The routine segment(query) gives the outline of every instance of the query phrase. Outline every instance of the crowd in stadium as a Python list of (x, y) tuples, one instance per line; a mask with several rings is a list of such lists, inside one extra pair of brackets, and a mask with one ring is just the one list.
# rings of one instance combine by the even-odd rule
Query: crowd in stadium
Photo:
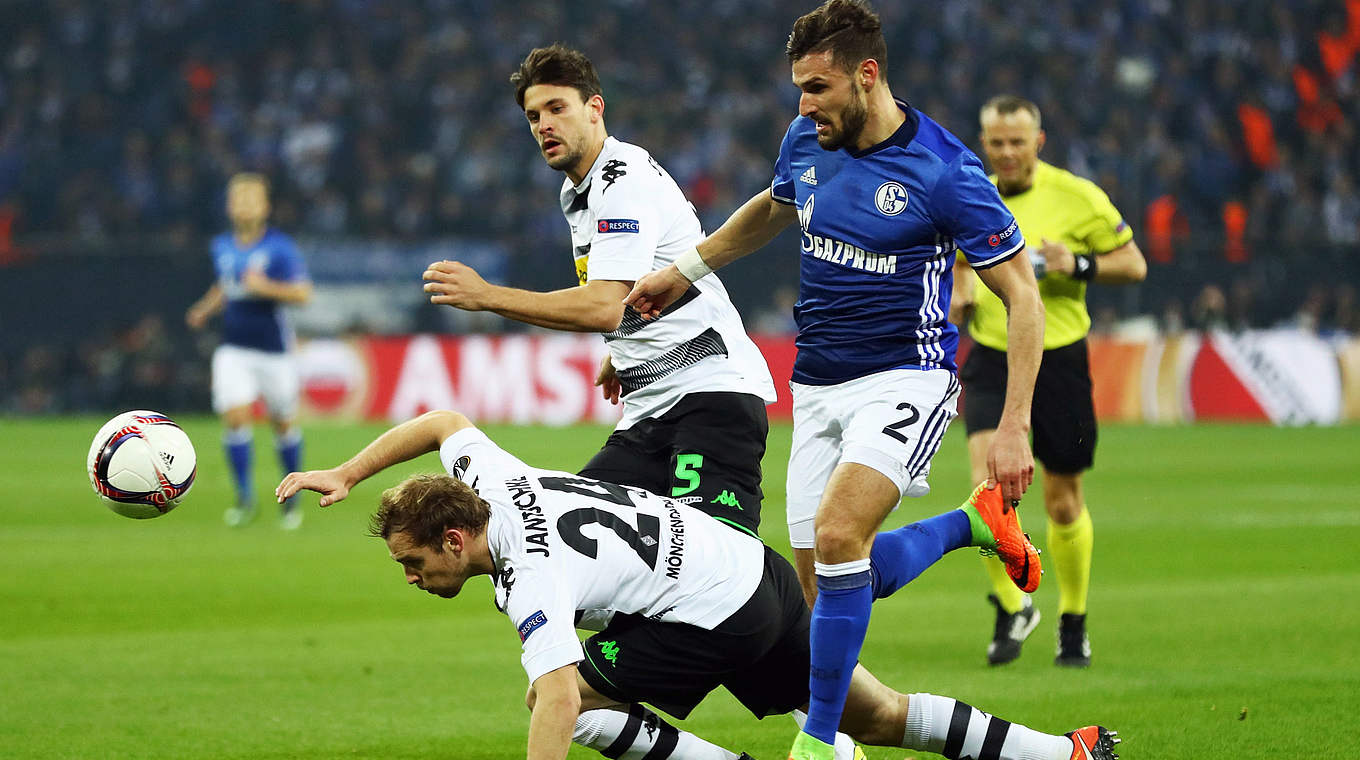
[[(611, 132), (651, 149), (686, 190), (709, 230), (770, 179), (772, 161), (798, 100), (781, 50), (790, 21), (805, 9), (774, 0), (680, 0), (661, 4), (622, 0), (534, 7), (488, 0), (425, 0), (398, 4), (369, 0), (15, 0), (0, 11), (0, 267), (18, 247), (37, 252), (50, 241), (108, 247), (125, 240), (152, 241), (204, 257), (206, 237), (221, 230), (224, 178), (241, 169), (265, 171), (274, 182), (275, 224), (302, 237), (354, 236), (406, 240), (453, 235), (494, 237), (514, 252), (509, 277), (529, 286), (551, 287), (569, 274), (565, 232), (555, 200), (561, 176), (543, 167), (506, 79), (532, 46), (559, 39), (584, 49), (601, 69)], [(1347, 277), (1326, 277), (1329, 266), (1354, 272), (1360, 240), (1360, 55), (1360, 0), (1006, 0), (956, 0), (947, 4), (905, 4), (885, 17), (893, 90), (975, 146), (977, 109), (992, 94), (1014, 91), (1040, 104), (1049, 140), (1043, 158), (1096, 180), (1128, 218), (1154, 270), (1148, 283), (1160, 289), (1157, 272), (1185, 272), (1195, 288), (1175, 302), (1136, 304), (1175, 324), (1260, 324), (1249, 305), (1268, 296), (1273, 262), (1315, 260), (1323, 283), (1284, 311), (1316, 326), (1356, 331), (1360, 323)]]

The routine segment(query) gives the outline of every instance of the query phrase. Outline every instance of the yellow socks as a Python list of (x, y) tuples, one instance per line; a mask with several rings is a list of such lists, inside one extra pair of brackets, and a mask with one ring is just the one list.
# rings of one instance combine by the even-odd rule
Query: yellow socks
[(981, 558), (987, 572), (990, 577), (995, 594), (1006, 613), (1013, 614), (1020, 611), (1023, 607), (1025, 594), (1015, 584), (1007, 574), (1004, 564), (997, 558), (993, 556), (985, 556)]
[[(1093, 544), (1093, 529), (1089, 511), (1084, 507), (1075, 522), (1062, 526), (1050, 520), (1048, 525), (1047, 552), (1044, 558), (1046, 567), (1049, 561), (1058, 581), (1060, 594), (1059, 605), (1059, 614), (1086, 614)], [(996, 563), (1001, 577), (1008, 580), (999, 563)], [(1019, 599), (1019, 590), (1012, 587)], [(1003, 604), (1007, 604), (1006, 597), (1002, 597)]]

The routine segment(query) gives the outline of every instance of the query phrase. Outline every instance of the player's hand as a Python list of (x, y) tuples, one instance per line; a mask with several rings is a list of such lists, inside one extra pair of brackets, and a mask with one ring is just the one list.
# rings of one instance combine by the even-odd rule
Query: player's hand
[(1017, 503), (1032, 483), (1034, 472), (1034, 461), (1027, 434), (1021, 429), (1009, 430), (998, 429), (989, 448), (987, 457), (989, 477), (991, 481), (1001, 486), (1003, 499), (1012, 504)]
[(430, 303), (438, 305), (448, 305), (461, 309), (473, 311), (486, 309), (486, 301), (485, 297), (491, 286), (472, 268), (462, 263), (448, 260), (430, 264), (421, 278), (425, 281), (424, 291), (430, 294)]
[(1059, 272), (1070, 276), (1075, 271), (1075, 256), (1067, 246), (1060, 242), (1054, 242), (1047, 239), (1041, 238), (1042, 244), (1038, 252), (1045, 258), (1046, 271), (1051, 272)]
[(340, 501), (347, 497), (350, 485), (345, 477), (336, 469), (302, 472), (304, 473), (293, 472), (286, 476), (275, 490), (276, 500), (280, 503), (302, 490), (310, 490), (321, 494), (318, 506), (327, 507)]
[(956, 280), (951, 297), (948, 320), (957, 326), (962, 327), (968, 324), (971, 319), (976, 308), (973, 287), (961, 286)]
[(206, 310), (201, 308), (197, 304), (186, 311), (185, 320), (187, 326), (194, 330), (202, 329), (206, 324), (208, 317)]
[(614, 405), (618, 405), (621, 394), (621, 384), (613, 367), (611, 356), (607, 354), (603, 360), (594, 385), (601, 388), (603, 398)]
[(249, 295), (264, 296), (268, 295), (268, 290), (271, 283), (269, 279), (262, 270), (255, 268), (245, 269), (241, 276), (241, 284), (244, 291)]
[(692, 284), (673, 264), (664, 268), (648, 273), (634, 283), (633, 288), (624, 300), (624, 304), (633, 308), (646, 320), (655, 319), (665, 309), (681, 297)]

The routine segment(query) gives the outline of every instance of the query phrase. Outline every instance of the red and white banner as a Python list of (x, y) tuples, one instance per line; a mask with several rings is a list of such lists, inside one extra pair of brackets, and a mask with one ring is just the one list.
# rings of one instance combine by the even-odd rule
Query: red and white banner
[[(614, 423), (622, 410), (605, 401), (593, 384), (606, 348), (598, 336), (549, 333), (503, 335), (363, 337), (351, 340), (313, 340), (304, 343), (300, 352), (305, 408), (310, 415), (400, 421), (431, 409), (454, 408), (479, 421), (561, 425), (579, 422)], [(1235, 334), (1193, 333), (1139, 341), (1094, 337), (1089, 341), (1097, 414), (1103, 420), (1169, 422), (1201, 420), (1251, 420), (1284, 424), (1330, 424), (1360, 417), (1360, 343), (1332, 344), (1303, 331), (1285, 330)], [(792, 418), (788, 384), (795, 353), (792, 336), (754, 336), (771, 369), (780, 399), (768, 408), (772, 420)]]

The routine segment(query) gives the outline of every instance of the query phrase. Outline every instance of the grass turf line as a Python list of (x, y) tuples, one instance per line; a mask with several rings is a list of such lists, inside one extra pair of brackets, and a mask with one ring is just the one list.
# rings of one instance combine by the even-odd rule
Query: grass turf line
[[(0, 756), (22, 758), (501, 758), (522, 755), (527, 719), (514, 629), (491, 605), (489, 582), (479, 579), (458, 600), (444, 601), (403, 587), (400, 569), (363, 529), (378, 493), (403, 473), (439, 467), (433, 455), (357, 487), (348, 502), (321, 512), (311, 503), (301, 532), (282, 533), (267, 497), (278, 477), (271, 441), (261, 428), (256, 448), (260, 520), (241, 531), (224, 528), (220, 513), (232, 500), (215, 420), (181, 419), (199, 449), (199, 482), (177, 511), (153, 521), (124, 520), (99, 506), (80, 469), (99, 418), (0, 419), (9, 444), (0, 459), (0, 487), (6, 495), (0, 541)], [(992, 623), (981, 568), (969, 553), (955, 553), (892, 599), (877, 604), (862, 661), (884, 681), (904, 691), (929, 691), (958, 697), (990, 712), (1057, 733), (1097, 720), (1121, 730), (1124, 758), (1349, 758), (1360, 707), (1360, 607), (1353, 600), (1360, 583), (1360, 509), (1356, 427), (1279, 429), (1249, 426), (1149, 427), (1106, 427), (1087, 489), (1097, 540), (1090, 618), (1095, 666), (1083, 673), (1051, 666), (1057, 590), (1050, 577), (1035, 596), (1045, 618), (1014, 665), (989, 670), (983, 654)], [(720, 692), (683, 724), (719, 744), (766, 760), (783, 757), (795, 729), (787, 718), (756, 721)], [(492, 428), (492, 438), (533, 464), (575, 470), (605, 438), (603, 428)], [(969, 491), (963, 439), (956, 425), (935, 461), (932, 495), (906, 503), (888, 520), (891, 526), (951, 508)], [(788, 427), (774, 426), (767, 458), (762, 533), (780, 551), (788, 550), (782, 515)], [(306, 461), (314, 467), (339, 461), (371, 439), (383, 426), (307, 425)], [(1041, 495), (1033, 492), (1022, 506), (1031, 535), (1043, 540)], [(873, 760), (928, 755), (871, 748)], [(571, 758), (599, 757), (574, 747)]]

